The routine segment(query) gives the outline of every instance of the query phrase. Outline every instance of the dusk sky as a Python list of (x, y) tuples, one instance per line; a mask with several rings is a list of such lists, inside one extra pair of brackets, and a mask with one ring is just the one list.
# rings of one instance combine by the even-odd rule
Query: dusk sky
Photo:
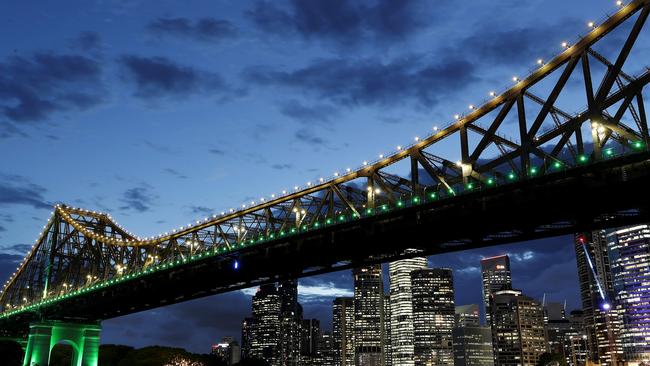
[[(599, 20), (617, 10), (614, 0), (389, 1), (385, 0), (189, 1), (73, 0), (69, 1), (7, 1), (0, 12), (0, 250), (0, 278), (7, 278), (38, 236), (56, 202), (110, 213), (121, 225), (142, 236), (154, 235), (258, 198), (370, 160), (452, 121), (453, 114), (466, 112), (468, 104), (480, 104), (492, 90), (501, 91), (512, 84), (512, 76), (526, 76), (538, 58), (548, 59), (561, 51), (561, 44), (589, 31), (586, 22)], [(196, 352), (208, 352), (211, 344), (228, 335), (239, 337), (241, 320), (249, 314), (253, 288), (105, 321), (102, 342), (140, 346), (159, 344), (183, 347)], [(515, 286), (530, 296), (568, 303), (569, 309), (580, 308), (575, 258), (571, 237), (564, 237), (430, 257), (432, 266), (453, 268), (457, 305), (481, 302), (479, 261), (483, 256), (510, 253)], [(330, 329), (332, 297), (352, 294), (352, 278), (349, 270), (301, 280), (299, 292), (306, 316), (319, 318), (326, 329)], [(650, 59), (650, 34), (642, 33), (632, 60)], [(453, 144), (444, 141), (431, 150), (456, 162), (458, 153)], [(611, 44), (621, 44), (619, 33), (613, 32), (598, 51), (609, 57), (617, 51)], [(582, 109), (585, 102), (567, 95), (562, 106), (571, 113)], [(637, 75), (644, 64), (632, 62), (628, 74)]]

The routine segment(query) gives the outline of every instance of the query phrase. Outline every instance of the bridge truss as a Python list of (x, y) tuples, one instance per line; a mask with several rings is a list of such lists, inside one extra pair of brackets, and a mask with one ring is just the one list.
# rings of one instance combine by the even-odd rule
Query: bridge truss
[[(650, 69), (646, 68), (635, 75), (628, 74), (624, 68), (650, 13), (650, 0), (637, 0), (626, 4), (574, 44), (565, 44), (563, 52), (551, 60), (539, 62), (539, 68), (523, 79), (516, 79), (513, 87), (456, 119), (451, 125), (377, 160), (327, 179), (320, 179), (300, 188), (198, 221), (190, 225), (150, 238), (141, 238), (122, 228), (107, 214), (58, 204), (34, 247), (4, 287), (0, 297), (0, 318), (8, 318), (24, 312), (33, 312), (70, 297), (79, 296), (127, 280), (210, 256), (228, 257), (237, 266), (237, 253), (251, 246), (262, 246), (295, 234), (317, 231), (341, 223), (389, 214), (401, 209), (433, 201), (445, 201), (452, 205), (464, 195), (485, 192), (519, 182), (546, 179), (554, 174), (635, 154), (647, 153), (650, 140), (645, 106), (644, 89), (650, 80)], [(597, 50), (597, 45), (616, 29), (623, 29), (626, 33), (612, 62)], [(578, 113), (563, 111), (558, 102), (562, 94), (574, 92), (578, 87), (588, 106)], [(451, 161), (432, 152), (439, 144), (452, 140), (457, 147), (460, 161)], [(399, 164), (407, 164), (408, 168), (399, 174), (390, 170)], [(518, 132), (514, 137), (507, 137), (514, 123)], [(504, 238), (515, 234), (504, 232)]]

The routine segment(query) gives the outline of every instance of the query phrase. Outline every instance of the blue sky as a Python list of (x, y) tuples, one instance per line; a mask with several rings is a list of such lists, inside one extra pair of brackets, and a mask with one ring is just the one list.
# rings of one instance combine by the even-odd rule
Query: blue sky
[[(525, 76), (540, 58), (548, 59), (561, 50), (560, 44), (588, 31), (587, 24), (617, 10), (613, 0), (452, 1), (448, 0), (396, 2), (383, 0), (191, 1), (80, 0), (60, 2), (35, 1), (6, 3), (0, 15), (0, 214), (0, 276), (7, 277), (36, 236), (56, 202), (109, 212), (124, 226), (143, 236), (158, 234), (204, 216), (360, 164), (430, 131), (433, 125), (446, 125), (454, 115), (485, 99), (491, 90), (504, 90), (514, 75)], [(237, 292), (104, 322), (104, 342), (140, 345), (161, 343), (207, 352), (210, 343), (225, 335), (239, 334), (239, 321), (250, 312), (250, 295)], [(574, 254), (570, 238), (559, 238), (432, 257), (432, 265), (454, 268), (457, 303), (480, 302), (479, 260), (483, 256), (512, 253), (515, 285), (535, 297), (547, 292), (553, 300), (579, 306)], [(332, 295), (350, 293), (351, 275), (346, 271), (300, 281), (306, 316), (316, 316), (329, 326)], [(562, 105), (571, 113), (581, 109), (584, 103), (569, 92)], [(454, 145), (447, 142), (437, 145), (435, 153), (457, 160)], [(650, 53), (650, 41), (646, 31), (639, 40), (643, 57)], [(599, 51), (609, 56), (617, 51), (605, 42)], [(631, 63), (628, 73), (635, 74), (644, 65)], [(612, 44), (621, 36), (614, 32)]]

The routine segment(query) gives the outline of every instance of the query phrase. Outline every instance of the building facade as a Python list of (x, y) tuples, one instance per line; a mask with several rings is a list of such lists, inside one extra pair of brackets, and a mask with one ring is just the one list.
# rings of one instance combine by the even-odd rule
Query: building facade
[[(615, 364), (622, 359), (622, 349), (619, 334), (622, 321), (619, 315), (620, 310), (612, 304), (614, 293), (606, 234), (604, 230), (575, 235), (575, 249), (582, 306), (587, 347), (587, 356), (590, 362), (597, 363), (606, 366)], [(610, 304), (610, 309), (603, 308), (606, 303)]]
[(300, 348), (302, 321), (302, 308), (298, 302), (297, 280), (288, 280), (279, 283), (277, 288), (280, 304), (278, 350), (279, 364), (283, 366), (298, 366), (300, 358)]
[(620, 336), (624, 361), (630, 364), (650, 363), (650, 225), (640, 225), (613, 231), (607, 235), (608, 247), (611, 262), (612, 282), (615, 295), (616, 308), (621, 309), (622, 320), (622, 329)]
[(451, 269), (420, 269), (411, 272), (413, 312), (414, 346), (414, 362), (415, 366), (436, 365), (449, 365), (453, 363), (453, 346), (452, 348), (455, 309), (454, 304), (454, 297), (453, 278)]
[(390, 295), (390, 307), (391, 311), (389, 319), (390, 327), (391, 357), (395, 365), (406, 366), (414, 366), (413, 310), (412, 297), (411, 272), (427, 267), (427, 259), (424, 257), (416, 257), (418, 258), (405, 259), (389, 263)]
[(350, 297), (340, 297), (333, 300), (333, 330), (332, 334), (334, 366), (354, 366), (354, 299)]
[(373, 265), (359, 268), (353, 269), (354, 283), (354, 333), (353, 337), (354, 349), (355, 366), (384, 366), (384, 339), (385, 335), (384, 322), (384, 297), (383, 278), (381, 265)]
[(242, 325), (241, 340), (242, 341), (241, 348), (241, 359), (247, 359), (252, 357), (251, 352), (253, 340), (253, 330), (254, 319), (251, 317), (247, 317), (242, 321)]
[(535, 366), (543, 353), (547, 352), (547, 340), (545, 334), (544, 313), (541, 303), (536, 300), (524, 295), (518, 290), (499, 290), (492, 294), (490, 306), (491, 312), (491, 323), (495, 364), (499, 366)]
[(251, 348), (250, 353), (251, 357), (264, 359), (272, 366), (280, 366), (279, 338), (280, 330), (280, 297), (275, 284), (267, 284), (261, 286), (253, 297), (252, 304), (252, 311), (253, 319)]
[(494, 361), (492, 342), (492, 337), (491, 328), (480, 326), (480, 317), (479, 306), (475, 304), (455, 307), (455, 322), (453, 332), (453, 346), (454, 366), (494, 366)]
[(512, 277), (510, 267), (510, 261), (508, 255), (502, 255), (482, 259), (481, 262), (482, 284), (482, 290), (484, 313), (488, 325), (491, 324), (490, 297), (492, 293), (504, 289), (512, 289)]

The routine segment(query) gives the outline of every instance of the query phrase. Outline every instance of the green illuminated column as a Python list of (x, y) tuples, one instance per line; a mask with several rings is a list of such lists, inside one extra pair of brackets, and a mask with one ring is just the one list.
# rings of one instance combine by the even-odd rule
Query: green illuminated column
[(52, 327), (48, 324), (36, 323), (30, 325), (30, 333), (28, 339), (23, 366), (36, 366), (34, 365), (43, 366), (48, 365), (50, 349)]
[(101, 328), (100, 323), (88, 324), (68, 323), (57, 321), (48, 321), (46, 322), (41, 322), (30, 325), (30, 332), (23, 366), (47, 366), (49, 362), (50, 353), (57, 344), (66, 344), (72, 347), (72, 366), (98, 366), (99, 341)]

